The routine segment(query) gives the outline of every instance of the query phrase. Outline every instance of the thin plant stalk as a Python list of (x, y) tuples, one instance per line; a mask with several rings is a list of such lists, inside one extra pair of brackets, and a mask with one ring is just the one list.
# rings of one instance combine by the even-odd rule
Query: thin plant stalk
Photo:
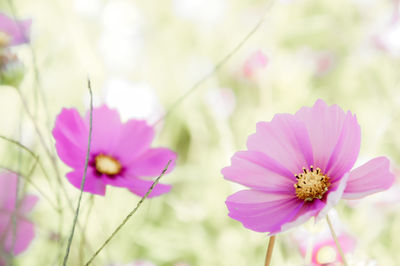
[(79, 256), (80, 264), (83, 265), (84, 261), (84, 248), (86, 245), (86, 229), (88, 225), (90, 216), (91, 215), (94, 204), (94, 197), (95, 196), (91, 195), (89, 201), (89, 206), (87, 212), (86, 218), (84, 224), (83, 223), (82, 233), (79, 246)]
[(65, 256), (63, 261), (63, 265), (65, 266), (67, 263), (73, 238), (79, 214), (81, 202), (83, 194), (83, 191), (86, 179), (89, 160), (92, 135), (93, 113), (93, 96), (90, 81), (90, 79), (88, 79), (88, 87), (90, 95), (90, 112), (89, 131), (88, 142), (87, 151), (83, 176), (81, 183), (80, 193), (76, 209), (74, 218), (70, 235), (68, 241)]
[[(12, 265), (12, 261), (16, 242), (17, 230), (17, 214), (19, 207), (20, 201), (19, 203), (20, 185), (20, 177), (18, 173), (17, 175), (17, 179), (15, 195), (14, 210), (13, 214), (12, 215), (12, 234), (11, 255), (12, 253), (11, 259), (11, 263)], [(18, 136), (19, 140), (21, 139), (22, 131), (22, 112), (21, 110), (20, 115), (18, 130)], [(21, 151), (19, 148), (18, 151), (17, 159), (18, 165), (18, 172), (21, 172), (21, 167), (22, 161), (21, 163), (22, 157)]]
[(267, 250), (265, 261), (265, 266), (269, 266), (271, 262), (272, 256), (272, 254), (276, 238), (276, 236), (274, 235), (272, 236), (270, 236)]
[(158, 183), (161, 178), (166, 172), (171, 162), (171, 160), (170, 159), (162, 172), (155, 180), (144, 196), (143, 196), (137, 204), (135, 208), (130, 212), (122, 222), (113, 232), (106, 240), (101, 246), (92, 256), (86, 263), (85, 266), (87, 266), (91, 264), (96, 257), (103, 249), (121, 229), (136, 212), (151, 192), (153, 189)]
[(342, 262), (344, 266), (348, 266), (344, 253), (338, 240), (335, 232), (329, 217), (330, 216), (326, 215), (326, 220), (328, 224), (331, 234), (335, 242), (337, 248), (342, 259)]

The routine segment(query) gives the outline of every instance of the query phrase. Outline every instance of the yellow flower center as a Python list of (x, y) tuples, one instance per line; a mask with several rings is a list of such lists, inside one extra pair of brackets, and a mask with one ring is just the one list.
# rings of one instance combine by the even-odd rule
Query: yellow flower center
[(335, 262), (337, 255), (336, 251), (333, 247), (329, 246), (325, 246), (321, 248), (320, 248), (317, 253), (316, 259), (319, 264), (326, 264), (330, 263)]
[(307, 201), (312, 201), (316, 198), (321, 199), (326, 191), (328, 191), (328, 187), (331, 185), (329, 181), (329, 177), (321, 172), (321, 168), (315, 168), (311, 165), (309, 170), (303, 167), (303, 172), (299, 174), (294, 174), (298, 181), (294, 186), (296, 190), (296, 196), (300, 199)]
[(5, 33), (0, 31), (0, 48), (4, 48), (4, 47), (8, 46), (11, 40), (11, 38)]
[(100, 154), (95, 157), (95, 166), (97, 171), (103, 174), (112, 175), (116, 175), (120, 173), (122, 168), (122, 167), (119, 161), (112, 157), (107, 155)]

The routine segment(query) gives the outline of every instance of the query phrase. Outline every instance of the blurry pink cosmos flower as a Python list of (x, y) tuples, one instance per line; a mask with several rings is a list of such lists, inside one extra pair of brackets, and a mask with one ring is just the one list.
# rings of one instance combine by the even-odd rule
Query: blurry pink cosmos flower
[(258, 122), (256, 133), (249, 137), (247, 143), (248, 151), (239, 151), (232, 158), (231, 166), (224, 168), (222, 172), (225, 178), (251, 188), (240, 191), (230, 196), (226, 201), (230, 217), (239, 221), (247, 228), (260, 232), (278, 233), (305, 222), (311, 217), (322, 218), (341, 198), (350, 199), (360, 198), (389, 188), (394, 181), (394, 176), (389, 169), (389, 160), (384, 157), (378, 157), (355, 169), (351, 170), (358, 156), (360, 145), (360, 128), (356, 118), (349, 110), (346, 114), (338, 105), (329, 106), (322, 100), (318, 100), (313, 107), (303, 107), (295, 115), (287, 114), (278, 114), (269, 122)]
[(266, 67), (268, 63), (268, 59), (266, 55), (261, 51), (257, 50), (248, 57), (245, 62), (243, 66), (243, 72), (246, 77), (249, 78), (253, 77), (259, 69), (262, 69)]
[(15, 21), (6, 15), (0, 12), (0, 85), (6, 84), (4, 85), (18, 86), (23, 76), (23, 66), (14, 53), (8, 48), (11, 46), (29, 42), (29, 32), (31, 24), (31, 20)]
[[(87, 174), (84, 191), (100, 195), (105, 195), (107, 185), (127, 188), (132, 192), (143, 197), (152, 184), (152, 177), (159, 176), (169, 160), (173, 160), (167, 172), (169, 172), (174, 168), (176, 156), (174, 152), (166, 148), (151, 148), (150, 145), (154, 137), (154, 129), (142, 120), (130, 120), (125, 123), (121, 123), (118, 112), (104, 105), (93, 110), (93, 125), (91, 149)], [(63, 109), (56, 119), (53, 135), (56, 141), (56, 151), (63, 162), (75, 169), (67, 174), (68, 181), (76, 187), (80, 188), (83, 175), (89, 132), (89, 111), (83, 119), (76, 109)], [(148, 197), (156, 196), (169, 192), (171, 185), (158, 184)]]
[[(4, 262), (1, 257), (2, 252), (11, 253), (14, 255), (17, 255), (26, 250), (35, 235), (33, 223), (27, 218), (27, 214), (33, 209), (38, 199), (35, 195), (27, 195), (22, 199), (20, 200), (19, 205), (16, 210), (15, 206), (17, 183), (17, 175), (13, 173), (0, 173), (0, 245), (1, 249), (0, 258), (0, 265)], [(15, 231), (13, 228), (13, 217), (16, 217), (15, 224)], [(14, 241), (14, 247), (12, 252), (13, 243)], [(15, 234), (15, 240), (13, 240)]]
[[(311, 254), (311, 261), (313, 266), (325, 265), (326, 266), (332, 265), (332, 266), (342, 262), (342, 259), (338, 250), (337, 249), (334, 239), (330, 235), (329, 233), (326, 233), (317, 238), (313, 243), (313, 246)], [(337, 236), (340, 245), (344, 253), (350, 253), (354, 251), (356, 244), (356, 240), (348, 234), (344, 233)], [(303, 239), (300, 243), (300, 251), (305, 258), (307, 251), (307, 242)]]
[(327, 73), (331, 70), (334, 65), (334, 57), (332, 53), (326, 52), (321, 52), (317, 54), (315, 60), (315, 66), (316, 70), (315, 71), (317, 75), (321, 76)]
[(9, 17), (3, 13), (0, 13), (0, 47), (2, 46), (2, 42), (8, 42), (5, 44), (13, 45), (17, 45), (29, 42), (29, 33), (32, 20), (26, 20), (16, 21)]

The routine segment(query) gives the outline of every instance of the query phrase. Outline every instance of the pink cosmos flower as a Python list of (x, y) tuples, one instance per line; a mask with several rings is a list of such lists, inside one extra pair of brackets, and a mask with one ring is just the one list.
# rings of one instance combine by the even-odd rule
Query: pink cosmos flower
[(228, 197), (226, 204), (229, 210), (229, 216), (239, 221), (247, 228), (260, 232), (278, 233), (305, 222), (311, 217), (322, 218), (341, 198), (350, 199), (360, 198), (389, 188), (394, 181), (394, 176), (389, 169), (389, 160), (384, 157), (377, 157), (355, 169), (351, 170), (357, 158), (360, 147), (360, 127), (355, 116), (349, 110), (346, 114), (338, 105), (329, 106), (322, 100), (318, 100), (313, 107), (303, 107), (295, 115), (287, 114), (278, 114), (269, 122), (258, 122), (256, 133), (249, 137), (247, 143), (248, 151), (239, 151), (232, 158), (231, 166), (225, 168), (221, 171), (225, 178), (249, 187), (249, 189), (240, 191)]
[(321, 52), (316, 54), (315, 63), (315, 71), (316, 75), (321, 76), (326, 74), (333, 68), (335, 59), (333, 54), (329, 52), (325, 51), (327, 52)]
[[(16, 21), (9, 17), (3, 13), (0, 13), (0, 39), (6, 38), (10, 38), (9, 44), (12, 45), (17, 45), (30, 42), (29, 41), (29, 33), (32, 21), (30, 19), (26, 20)], [(1, 44), (1, 39), (0, 42)]]
[[(107, 185), (127, 188), (132, 192), (143, 197), (152, 184), (152, 177), (159, 176), (169, 160), (173, 160), (167, 172), (171, 171), (175, 165), (176, 154), (168, 148), (151, 148), (150, 145), (154, 137), (154, 129), (142, 120), (130, 120), (125, 123), (121, 123), (118, 112), (104, 105), (93, 110), (93, 125), (91, 149), (87, 174), (84, 191), (100, 195), (105, 195)], [(80, 188), (83, 175), (89, 132), (89, 111), (83, 119), (76, 109), (68, 109), (64, 108), (56, 119), (53, 135), (56, 141), (56, 151), (63, 162), (74, 169), (66, 175), (69, 181), (75, 187)], [(169, 192), (171, 185), (158, 184), (148, 196), (153, 197)]]
[(266, 55), (261, 51), (257, 50), (248, 57), (245, 62), (243, 66), (243, 72), (246, 77), (249, 78), (253, 77), (256, 74), (257, 70), (262, 69), (266, 67), (268, 63), (268, 59)]
[[(334, 239), (326, 231), (326, 234), (322, 234), (314, 241), (312, 250), (311, 255), (311, 261), (313, 266), (328, 265), (335, 265), (339, 262), (342, 262), (342, 259), (338, 250), (337, 249)], [(337, 236), (340, 245), (344, 254), (349, 253), (354, 251), (356, 244), (356, 240), (349, 234), (344, 233)], [(307, 244), (304, 240), (300, 242), (300, 251), (305, 258), (307, 251)]]
[[(4, 262), (1, 257), (2, 252), (13, 253), (13, 255), (17, 255), (26, 250), (35, 235), (33, 223), (27, 218), (27, 214), (33, 209), (38, 199), (35, 195), (27, 195), (21, 200), (16, 210), (15, 206), (17, 181), (17, 174), (5, 172), (0, 174), (0, 245), (1, 249), (0, 256), (0, 265)], [(13, 216), (16, 217), (15, 230), (13, 233)], [(15, 240), (13, 240), (14, 233), (15, 233)], [(14, 241), (14, 248), (12, 249)]]

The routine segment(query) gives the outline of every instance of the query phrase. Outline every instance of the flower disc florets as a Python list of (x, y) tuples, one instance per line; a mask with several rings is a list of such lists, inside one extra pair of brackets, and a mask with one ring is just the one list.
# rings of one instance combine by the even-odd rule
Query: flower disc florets
[(112, 157), (107, 155), (101, 154), (100, 154), (95, 157), (95, 164), (96, 170), (102, 174), (105, 174), (111, 176), (119, 174), (121, 171), (122, 167), (119, 161)]
[(297, 174), (295, 175), (298, 182), (294, 186), (296, 189), (296, 196), (300, 199), (307, 201), (312, 201), (316, 198), (321, 199), (326, 191), (328, 191), (328, 187), (330, 186), (329, 177), (321, 172), (321, 169), (319, 168), (314, 169), (311, 165), (309, 170), (303, 167), (303, 173)]

